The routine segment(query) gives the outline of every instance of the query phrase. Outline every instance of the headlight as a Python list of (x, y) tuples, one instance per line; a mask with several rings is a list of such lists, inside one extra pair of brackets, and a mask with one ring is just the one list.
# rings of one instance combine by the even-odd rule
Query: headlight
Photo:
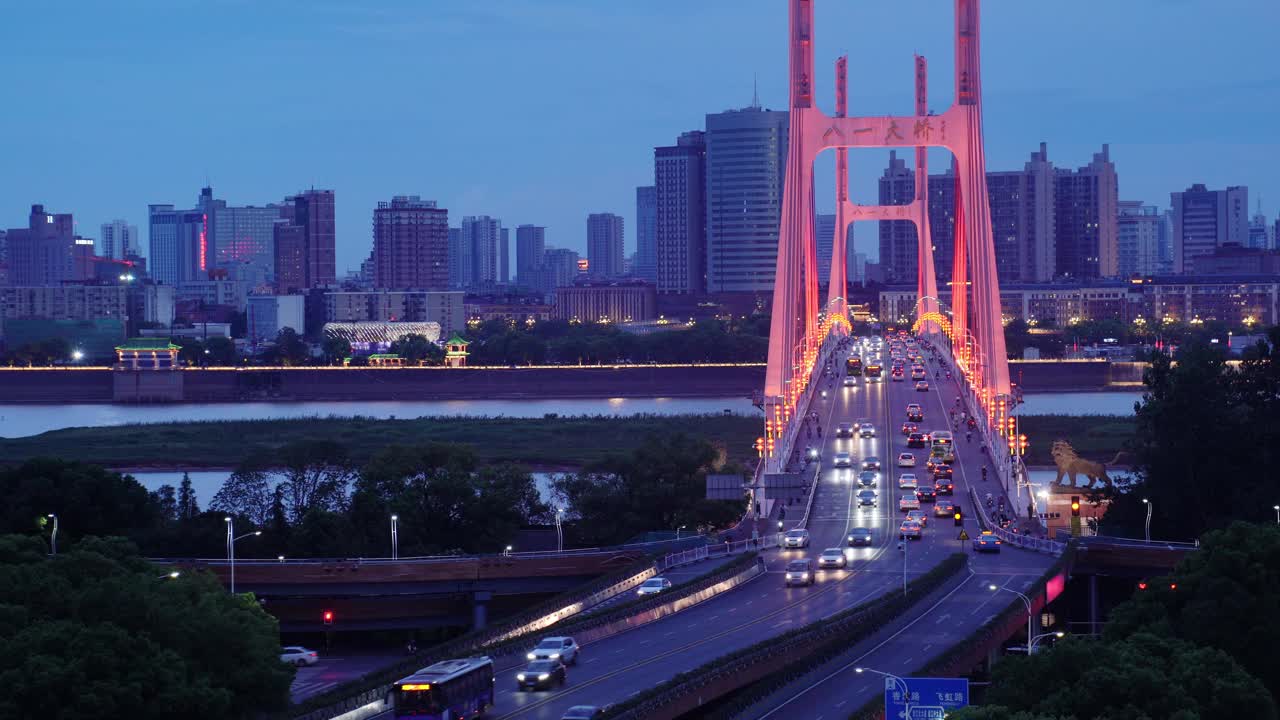
[(560, 657), (560, 653), (552, 653), (550, 656), (551, 659), (557, 659)]
[(526, 675), (522, 673), (521, 673), (517, 675), (517, 679), (522, 682), (526, 679)]
[(538, 676), (538, 680), (543, 681), (541, 680), (546, 680), (551, 676), (547, 673), (543, 673)]
[(531, 652), (527, 654), (527, 659), (532, 660), (536, 658), (535, 653)]

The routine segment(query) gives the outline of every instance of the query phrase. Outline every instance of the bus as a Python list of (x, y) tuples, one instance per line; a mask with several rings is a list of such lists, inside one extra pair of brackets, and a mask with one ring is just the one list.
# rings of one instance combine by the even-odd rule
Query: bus
[(851, 356), (846, 361), (846, 372), (848, 376), (860, 376), (863, 372), (863, 364), (860, 356)]
[(397, 681), (392, 687), (393, 705), (393, 717), (397, 720), (458, 720), (480, 714), (494, 705), (495, 697), (494, 662), (488, 657), (469, 658), (439, 661)]
[(951, 431), (945, 430), (936, 430), (931, 433), (931, 446), (935, 449), (940, 448), (948, 450), (952, 450), (954, 446), (953, 443), (953, 437)]
[(877, 364), (868, 364), (865, 369), (866, 375), (869, 381), (880, 381), (882, 374), (882, 367)]

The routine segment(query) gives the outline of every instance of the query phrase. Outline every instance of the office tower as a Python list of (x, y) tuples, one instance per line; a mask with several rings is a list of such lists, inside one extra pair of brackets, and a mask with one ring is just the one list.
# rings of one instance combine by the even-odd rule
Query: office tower
[(214, 266), (208, 235), (207, 217), (199, 207), (183, 210), (176, 209), (172, 204), (149, 204), (149, 275), (158, 283), (176, 285), (186, 282), (208, 279), (208, 273)]
[[(888, 283), (892, 284), (916, 282), (918, 259), (917, 235), (913, 222), (904, 220), (878, 222), (879, 242), (879, 260)], [(903, 160), (898, 158), (895, 151), (891, 151), (888, 165), (878, 182), (879, 205), (903, 205), (911, 203), (914, 198), (914, 168), (908, 168)], [(826, 277), (819, 272), (819, 279)]]
[(510, 253), (509, 232), (508, 228), (503, 227), (500, 231), (499, 238), (499, 250), (498, 255), (499, 263), (498, 282), (504, 284), (510, 281), (510, 271), (509, 257)]
[(18, 286), (58, 285), (65, 281), (75, 279), (76, 272), (74, 259), (76, 240), (72, 215), (46, 213), (43, 205), (33, 204), (31, 209), (27, 228), (8, 229), (5, 245), (10, 285)]
[(545, 227), (527, 224), (517, 226), (516, 233), (516, 280), (518, 284), (535, 289), (535, 277), (537, 269), (542, 265), (545, 248)]
[(543, 283), (538, 289), (548, 292), (556, 288), (572, 285), (579, 275), (579, 254), (572, 250), (560, 248), (545, 248), (542, 270), (545, 278)]
[(642, 186), (636, 188), (637, 247), (631, 275), (651, 283), (656, 282), (656, 231), (657, 213), (656, 186)]
[(1047, 159), (1047, 146), (1043, 141), (1020, 171), (987, 172), (987, 177), (998, 277), (1002, 283), (1048, 282), (1053, 279), (1056, 261), (1055, 193), (1056, 187), (1054, 167)]
[(1116, 277), (1118, 273), (1117, 232), (1118, 180), (1114, 166), (1109, 157), (1109, 145), (1103, 144), (1101, 153), (1096, 153), (1089, 165), (1073, 170), (1062, 168), (1054, 169), (1056, 276), (1078, 280)]
[(659, 294), (702, 293), (706, 287), (707, 212), (706, 197), (706, 134), (700, 130), (681, 134), (674, 146), (656, 147), (654, 151), (655, 184), (654, 231), (654, 280)]
[(460, 279), (462, 288), (473, 291), (491, 291), (499, 281), (500, 263), (500, 244), (502, 236), (502, 227), (499, 219), (488, 216), (465, 216), (462, 221), (460, 240)]
[[(314, 188), (286, 198), (280, 212), (282, 218), (301, 228), (302, 254), (302, 285), (298, 290), (336, 286), (336, 253), (335, 198), (333, 190), (318, 190)], [(296, 238), (292, 231), (286, 231), (286, 242), (293, 242)], [(276, 273), (280, 273), (278, 262), (281, 250), (278, 246), (274, 249), (277, 260)], [(280, 231), (277, 225), (273, 235), (279, 239)], [(294, 251), (293, 246), (287, 246), (285, 250)]]
[(1213, 253), (1217, 248), (1227, 246), (1245, 247), (1248, 240), (1248, 188), (1243, 186), (1232, 186), (1222, 190), (1208, 190), (1204, 184), (1194, 184), (1185, 191), (1171, 193), (1173, 272), (1179, 274), (1190, 271), (1192, 258)]
[(1118, 273), (1120, 277), (1128, 277), (1134, 275), (1154, 275), (1160, 271), (1160, 228), (1162, 221), (1158, 208), (1138, 201), (1120, 201), (1118, 221)]
[(835, 214), (816, 214), (815, 219), (817, 274), (820, 284), (825, 285), (829, 283), (831, 263), (835, 230)]
[(624, 235), (624, 223), (622, 217), (611, 213), (593, 213), (587, 217), (587, 248), (590, 276), (597, 279), (610, 279), (620, 277), (623, 271)]
[(1172, 238), (1173, 218), (1172, 210), (1165, 209), (1160, 215), (1158, 246), (1158, 260), (1157, 273), (1164, 275), (1173, 274), (1174, 261), (1173, 256), (1173, 242)]
[(380, 289), (442, 291), (448, 289), (448, 210), (437, 206), (436, 201), (424, 201), (416, 196), (394, 196), (390, 202), (379, 202), (373, 213), (373, 252), (374, 287)]
[(98, 254), (104, 258), (118, 260), (140, 255), (140, 243), (137, 226), (128, 224), (125, 220), (118, 219), (101, 225)]
[(462, 272), (461, 268), (462, 256), (461, 228), (450, 227), (448, 231), (448, 272), (450, 289), (459, 289), (463, 287)]
[[(866, 274), (867, 254), (859, 252), (853, 252), (851, 258), (850, 265), (851, 271), (849, 276), (851, 281), (865, 286), (867, 279)], [(850, 233), (852, 234), (853, 223), (850, 226)], [(853, 246), (851, 241), (849, 247)]]
[(273, 228), (273, 262), (275, 270), (275, 285), (277, 294), (284, 295), (304, 292), (307, 288), (306, 271), (306, 232), (303, 226), (292, 223), (288, 219), (282, 218), (277, 220)]
[(208, 219), (208, 232), (217, 267), (249, 266), (260, 269), (268, 277), (274, 276), (274, 226), (282, 211), (279, 206), (272, 204), (264, 206), (230, 206), (223, 200), (216, 200), (210, 196), (207, 200), (202, 197), (202, 207)]
[(7, 230), (0, 230), (0, 286), (5, 286), (9, 284), (8, 258), (7, 255)]
[(707, 287), (710, 292), (755, 292), (772, 290), (777, 262), (778, 231), (781, 217), (783, 181), (788, 139), (789, 113), (782, 111), (767, 111), (754, 104), (748, 108), (706, 115), (706, 168), (707, 244), (706, 265)]
[(1268, 224), (1266, 218), (1261, 211), (1261, 203), (1259, 198), (1257, 213), (1251, 218), (1248, 230), (1248, 238), (1247, 247), (1255, 249), (1271, 249), (1271, 228)]

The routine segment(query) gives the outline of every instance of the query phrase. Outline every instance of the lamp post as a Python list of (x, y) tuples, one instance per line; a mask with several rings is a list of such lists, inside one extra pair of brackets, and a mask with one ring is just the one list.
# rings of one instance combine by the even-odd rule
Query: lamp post
[(57, 539), (59, 524), (57, 513), (50, 513), (47, 517), (53, 520), (53, 526), (51, 538), (51, 547), (52, 555), (56, 557), (57, 551)]
[(562, 514), (563, 510), (557, 506), (555, 519), (557, 536), (557, 552), (563, 552)]
[(1030, 656), (1032, 644), (1034, 636), (1033, 625), (1033, 618), (1034, 614), (1031, 601), (1025, 594), (1007, 587), (990, 584), (988, 588), (992, 591), (1004, 591), (1012, 593), (1018, 596), (1023, 602), (1027, 610), (1027, 626), (1028, 648), (1028, 656)]
[(1146, 542), (1150, 542), (1151, 538), (1150, 529), (1153, 508), (1153, 504), (1147, 497), (1142, 499), (1143, 504), (1147, 506), (1147, 511), (1145, 523), (1145, 538)]
[(241, 539), (251, 536), (260, 536), (262, 531), (256, 531), (237, 536), (234, 533), (234, 527), (232, 518), (227, 515), (224, 519), (227, 530), (227, 543), (228, 559), (230, 567), (230, 593), (235, 594), (235, 556), (234, 552), (235, 542)]
[(166, 579), (176, 579), (181, 575), (180, 571), (172, 571), (165, 574), (157, 577), (157, 579), (163, 580)]
[(680, 539), (680, 535), (682, 530), (687, 528), (687, 525), (682, 525), (677, 528), (676, 540), (678, 541)]
[(1047, 633), (1041, 634), (1032, 639), (1028, 653), (1030, 656), (1039, 641), (1045, 638), (1050, 637), (1062, 638), (1067, 633), (1061, 631)]
[(1280, 524), (1280, 504), (1272, 506), (1276, 513), (1276, 521), (1279, 526)]
[(904, 708), (904, 717), (911, 718), (910, 706), (911, 695), (907, 684), (904, 679), (893, 674), (865, 667), (855, 667), (855, 673), (860, 674), (868, 672), (880, 675), (890, 680), (895, 686), (900, 684), (903, 692)]
[(393, 513), (390, 517), (390, 525), (392, 552), (392, 559), (394, 560), (398, 559), (398, 515)]
[(511, 545), (506, 545), (505, 548), (504, 552), (504, 556), (510, 556), (513, 550), (513, 546)]

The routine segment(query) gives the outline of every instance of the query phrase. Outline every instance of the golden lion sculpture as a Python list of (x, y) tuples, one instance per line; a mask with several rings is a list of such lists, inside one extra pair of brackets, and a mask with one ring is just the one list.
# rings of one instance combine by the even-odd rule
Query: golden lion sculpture
[[(1086, 487), (1091, 487), (1098, 481), (1109, 487), (1113, 486), (1113, 482), (1106, 472), (1107, 464), (1096, 462), (1079, 457), (1072, 446), (1066, 440), (1055, 440), (1052, 446), (1051, 454), (1058, 469), (1058, 474), (1054, 484), (1059, 486), (1065, 474), (1070, 480), (1070, 486), (1075, 487), (1077, 475), (1085, 475), (1090, 481)], [(1119, 461), (1125, 453), (1121, 452), (1112, 460), (1111, 465)]]

